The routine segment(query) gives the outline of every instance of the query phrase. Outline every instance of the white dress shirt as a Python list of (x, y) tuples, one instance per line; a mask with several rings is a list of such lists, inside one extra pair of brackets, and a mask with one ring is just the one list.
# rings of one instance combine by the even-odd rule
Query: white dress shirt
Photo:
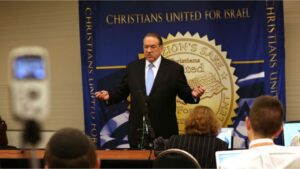
[(242, 153), (238, 157), (234, 157), (230, 159), (226, 159), (218, 168), (225, 169), (275, 169), (296, 168), (300, 168), (300, 147), (287, 147), (275, 145), (271, 139), (257, 139), (252, 141), (249, 146), (250, 148)]
[[(160, 56), (152, 63), (154, 66), (152, 68), (154, 75), (154, 80), (156, 76), (161, 62), (161, 56)], [(145, 70), (145, 81), (147, 78), (147, 72), (149, 68), (149, 64), (152, 64), (147, 60), (146, 59)], [(145, 82), (146, 84), (146, 81)]]

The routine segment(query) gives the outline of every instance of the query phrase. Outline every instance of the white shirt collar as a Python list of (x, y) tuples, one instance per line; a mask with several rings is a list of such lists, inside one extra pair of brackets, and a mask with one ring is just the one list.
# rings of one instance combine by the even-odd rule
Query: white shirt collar
[(250, 147), (255, 147), (255, 145), (258, 145), (266, 143), (267, 144), (274, 144), (273, 140), (268, 138), (264, 138), (260, 139), (256, 139), (250, 142), (249, 147), (252, 148)]

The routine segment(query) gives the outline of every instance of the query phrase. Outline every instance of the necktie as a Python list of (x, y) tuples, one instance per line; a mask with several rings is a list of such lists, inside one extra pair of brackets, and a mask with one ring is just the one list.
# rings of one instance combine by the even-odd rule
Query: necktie
[(152, 69), (154, 66), (153, 64), (149, 64), (148, 67), (147, 75), (146, 84), (146, 89), (147, 95), (149, 95), (153, 85), (154, 81), (154, 73)]

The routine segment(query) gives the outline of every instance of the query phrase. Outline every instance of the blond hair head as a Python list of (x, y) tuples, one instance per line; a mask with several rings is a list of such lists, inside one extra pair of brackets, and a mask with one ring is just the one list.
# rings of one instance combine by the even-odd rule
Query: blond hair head
[(186, 134), (193, 135), (197, 134), (200, 135), (208, 135), (215, 136), (218, 134), (220, 127), (221, 129), (221, 124), (219, 120), (216, 118), (215, 114), (212, 110), (212, 109), (206, 106), (196, 106), (193, 110), (188, 117), (185, 122), (185, 130)]

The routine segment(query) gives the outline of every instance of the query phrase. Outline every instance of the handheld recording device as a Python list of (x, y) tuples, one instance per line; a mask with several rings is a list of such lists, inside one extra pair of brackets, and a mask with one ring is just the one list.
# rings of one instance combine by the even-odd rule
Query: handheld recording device
[(48, 53), (46, 49), (40, 47), (34, 46), (29, 46), (27, 47), (21, 47), (13, 49), (10, 53), (9, 58), (9, 82), (10, 94), (11, 110), (16, 119), (25, 121), (28, 120), (42, 121), (46, 118), (48, 114), (50, 101), (49, 90), (49, 68)]

